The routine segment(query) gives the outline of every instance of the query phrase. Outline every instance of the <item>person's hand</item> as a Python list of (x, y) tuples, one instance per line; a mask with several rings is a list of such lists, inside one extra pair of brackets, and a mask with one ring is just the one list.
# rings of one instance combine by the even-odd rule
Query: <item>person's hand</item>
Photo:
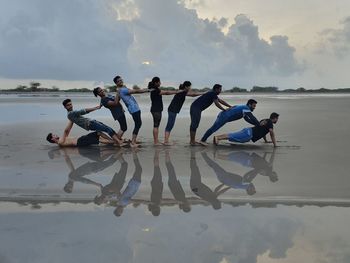
[(98, 104), (100, 105), (96, 106), (96, 109), (101, 109), (102, 105), (103, 104)]
[(267, 121), (265, 120), (264, 120), (260, 122), (260, 126), (262, 126), (266, 125)]

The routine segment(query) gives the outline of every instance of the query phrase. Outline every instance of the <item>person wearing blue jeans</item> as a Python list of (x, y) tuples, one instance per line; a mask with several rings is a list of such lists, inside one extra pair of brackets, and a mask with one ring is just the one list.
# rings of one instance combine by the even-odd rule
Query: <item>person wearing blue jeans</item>
[(73, 124), (75, 124), (84, 129), (88, 131), (91, 130), (99, 132), (106, 132), (115, 142), (121, 146), (124, 145), (123, 143), (118, 137), (116, 133), (113, 129), (106, 125), (101, 122), (87, 118), (82, 116), (91, 112), (97, 110), (101, 108), (101, 105), (92, 108), (88, 108), (74, 111), (72, 101), (69, 99), (65, 99), (62, 103), (64, 107), (67, 111), (67, 117), (69, 120), (69, 122), (64, 131), (64, 135), (66, 138), (69, 134), (73, 126)]
[[(236, 132), (214, 136), (213, 142), (217, 146), (220, 140), (228, 140), (231, 142), (245, 143), (250, 141), (255, 142), (263, 138), (264, 138), (265, 143), (273, 143), (274, 147), (278, 147), (277, 146), (275, 135), (273, 129), (273, 124), (277, 123), (279, 116), (279, 114), (272, 112), (269, 119), (264, 119), (260, 121), (260, 125), (243, 129), (237, 132)], [(267, 133), (270, 133), (271, 141), (267, 141), (266, 138)]]
[(162, 144), (167, 145), (173, 145), (169, 141), (170, 134), (172, 129), (173, 129), (176, 119), (178, 113), (180, 112), (186, 98), (186, 96), (194, 97), (202, 95), (204, 93), (194, 92), (191, 89), (191, 85), (192, 85), (190, 81), (184, 81), (182, 85), (180, 83), (179, 90), (184, 92), (177, 93), (173, 98), (168, 108), (168, 119), (167, 124), (165, 130), (164, 143)]
[(142, 124), (141, 115), (141, 111), (138, 104), (136, 100), (132, 94), (136, 94), (150, 92), (153, 90), (151, 89), (129, 89), (124, 85), (123, 80), (120, 76), (116, 76), (113, 80), (117, 87), (119, 95), (122, 100), (126, 106), (134, 121), (135, 126), (132, 135), (132, 140), (130, 146), (133, 147), (138, 147), (137, 140), (137, 136)]
[(246, 105), (237, 105), (225, 111), (220, 112), (218, 115), (216, 120), (212, 126), (206, 131), (201, 140), (201, 142), (205, 143), (208, 138), (209, 137), (215, 132), (218, 130), (228, 122), (230, 122), (238, 120), (242, 118), (244, 118), (246, 122), (247, 122), (255, 126), (261, 125), (259, 123), (259, 122), (252, 113), (256, 107), (257, 101), (253, 100), (254, 99), (249, 99)]

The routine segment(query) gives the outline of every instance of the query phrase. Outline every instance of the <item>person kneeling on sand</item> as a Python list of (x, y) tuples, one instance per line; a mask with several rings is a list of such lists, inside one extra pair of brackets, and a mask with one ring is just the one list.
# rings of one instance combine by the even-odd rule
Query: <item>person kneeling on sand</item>
[(88, 134), (80, 137), (79, 138), (67, 137), (66, 132), (61, 138), (55, 134), (49, 133), (46, 138), (48, 142), (56, 144), (61, 147), (83, 147), (93, 145), (98, 145), (99, 143), (111, 145), (115, 144), (115, 141), (108, 136), (101, 132), (92, 132)]
[[(279, 114), (272, 112), (269, 119), (264, 119), (260, 121), (260, 126), (245, 128), (240, 131), (221, 135), (215, 136), (214, 137), (213, 141), (215, 145), (219, 145), (218, 144), (220, 140), (229, 140), (230, 142), (234, 142), (245, 143), (250, 141), (255, 142), (263, 138), (264, 138), (265, 143), (273, 143), (274, 147), (277, 147), (275, 135), (273, 129), (273, 124), (277, 123), (279, 116)], [(271, 141), (267, 141), (266, 138), (267, 133), (270, 133)]]

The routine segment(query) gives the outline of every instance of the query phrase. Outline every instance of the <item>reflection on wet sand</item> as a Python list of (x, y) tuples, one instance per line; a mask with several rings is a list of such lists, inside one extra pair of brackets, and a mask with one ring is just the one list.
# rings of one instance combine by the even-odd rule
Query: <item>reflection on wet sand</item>
[[(266, 188), (266, 183), (259, 191), (259, 187), (265, 180), (257, 179), (258, 175), (269, 178), (268, 184), (278, 181), (278, 175), (274, 168), (275, 151), (271, 149), (264, 151), (223, 148), (213, 148), (190, 147), (180, 153), (171, 148), (161, 147), (152, 148), (152, 158), (149, 154), (149, 150), (118, 149), (111, 147), (91, 147), (87, 148), (68, 148), (62, 149), (56, 148), (48, 152), (50, 159), (58, 160), (62, 159), (69, 169), (68, 180), (61, 186), (67, 195), (52, 195), (51, 199), (55, 202), (63, 201), (88, 203), (92, 201), (97, 205), (113, 207), (115, 216), (122, 216), (125, 207), (131, 204), (135, 207), (140, 204), (145, 204), (149, 212), (154, 216), (160, 216), (162, 207), (171, 206), (177, 206), (182, 212), (190, 212), (192, 205), (198, 204), (209, 205), (216, 210), (222, 208), (222, 202), (235, 206), (249, 203), (255, 206), (274, 206), (278, 203), (289, 204), (299, 204), (298, 201), (279, 201), (279, 199), (256, 197), (255, 193), (263, 194), (269, 198), (269, 190), (275, 188)], [(82, 193), (73, 189), (76, 183), (86, 184), (95, 186), (94, 193), (89, 190)], [(42, 203), (50, 202), (46, 195), (41, 199), (33, 196), (31, 201), (20, 200), (23, 203), (35, 203), (37, 208)], [(167, 187), (163, 184), (167, 174)], [(305, 204), (317, 204), (305, 200)], [(79, 166), (74, 163), (80, 163), (84, 160), (83, 164)], [(347, 205), (340, 202), (336, 205)], [(141, 176), (145, 178), (141, 184)]]

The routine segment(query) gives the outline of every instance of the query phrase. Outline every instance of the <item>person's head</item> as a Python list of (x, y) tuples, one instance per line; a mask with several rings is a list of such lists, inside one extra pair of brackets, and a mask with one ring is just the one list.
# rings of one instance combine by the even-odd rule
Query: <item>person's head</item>
[(222, 85), (218, 84), (215, 84), (212, 89), (216, 94), (220, 94), (222, 90)]
[(67, 111), (72, 111), (73, 109), (73, 105), (71, 99), (65, 99), (62, 103), (62, 104)]
[(72, 193), (74, 182), (75, 181), (71, 181), (71, 180), (67, 182), (63, 189), (66, 193)]
[(115, 212), (113, 212), (115, 216), (120, 217), (122, 215), (124, 208), (124, 207), (120, 205), (118, 205), (114, 211)]
[(184, 81), (183, 83), (179, 85), (179, 89), (182, 90), (190, 90), (191, 86), (192, 85), (190, 81)]
[(123, 87), (124, 86), (123, 79), (122, 80), (121, 76), (118, 76), (114, 77), (113, 81), (116, 85), (118, 87)]
[(246, 105), (250, 108), (251, 111), (254, 111), (256, 107), (257, 101), (253, 99), (250, 99), (248, 100)]
[(271, 182), (277, 182), (278, 180), (278, 176), (276, 172), (274, 171), (272, 171), (272, 172), (268, 174), (270, 181)]
[(96, 87), (95, 89), (94, 87), (93, 93), (96, 98), (98, 96), (102, 98), (103, 97), (105, 97), (105, 93), (104, 89), (103, 89), (100, 87)]
[(148, 84), (148, 89), (155, 89), (160, 88), (161, 82), (159, 77), (153, 77), (151, 81)]
[(51, 143), (57, 144), (59, 140), (59, 136), (58, 136), (55, 134), (49, 133), (46, 138), (47, 141)]
[(248, 195), (253, 195), (257, 192), (256, 191), (254, 184), (250, 183), (247, 188), (246, 191)]
[(149, 204), (148, 206), (148, 210), (151, 212), (153, 216), (159, 216), (160, 214), (160, 206), (158, 205), (153, 204)]
[(279, 114), (275, 112), (273, 112), (272, 114), (271, 112), (270, 118), (271, 120), (274, 124), (277, 123), (277, 122), (279, 118)]
[(216, 200), (212, 200), (214, 201), (211, 203), (213, 208), (216, 210), (217, 210), (221, 209), (221, 203), (218, 199), (214, 199)]

